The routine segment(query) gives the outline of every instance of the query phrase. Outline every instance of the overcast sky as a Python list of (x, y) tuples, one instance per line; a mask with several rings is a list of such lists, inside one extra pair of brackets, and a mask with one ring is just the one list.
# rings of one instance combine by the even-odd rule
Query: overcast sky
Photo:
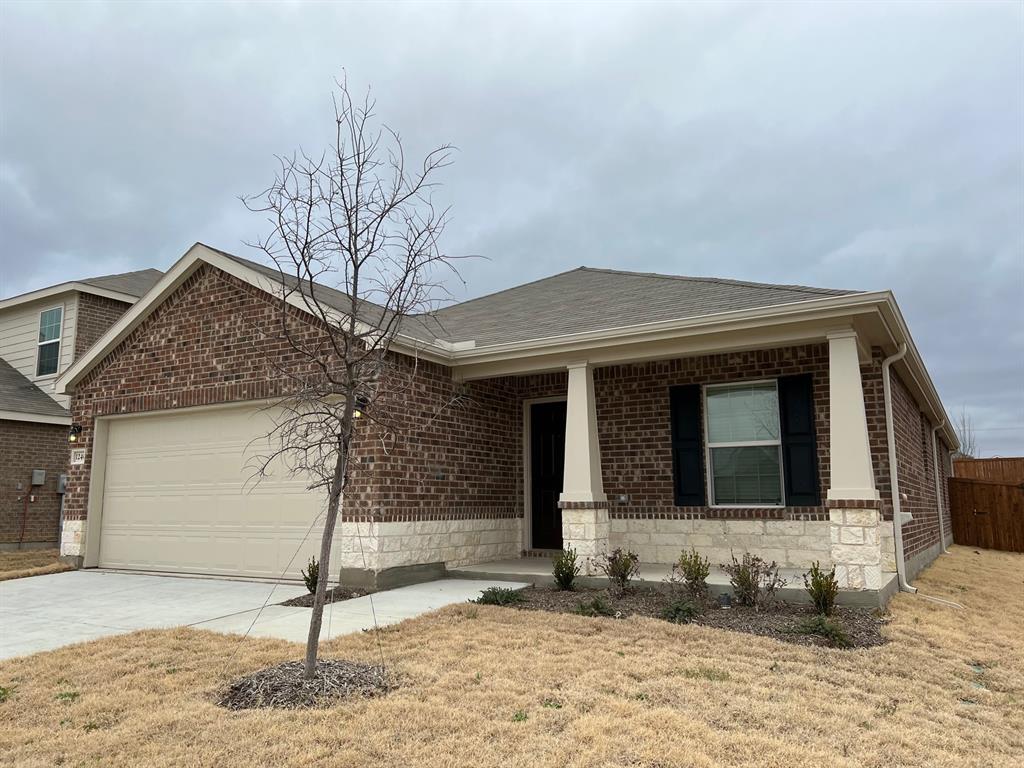
[(324, 146), (331, 130), (330, 91), (343, 66), (355, 88), (372, 85), (380, 115), (401, 132), (411, 153), (450, 141), (460, 149), (454, 166), (444, 173), (442, 197), (455, 207), (445, 250), (489, 257), (466, 265), (457, 296), (471, 297), (581, 265), (862, 289), (893, 289), (950, 414), (968, 406), (983, 454), (1024, 455), (1024, 5), (1019, 2), (612, 5), (489, 4), (34, 4), (5, 1), (0, 11), (0, 298), (70, 279), (154, 266), (165, 269), (197, 239), (246, 256), (241, 240), (260, 234), (262, 222), (238, 203), (237, 195), (257, 192), (273, 180), (274, 153)]

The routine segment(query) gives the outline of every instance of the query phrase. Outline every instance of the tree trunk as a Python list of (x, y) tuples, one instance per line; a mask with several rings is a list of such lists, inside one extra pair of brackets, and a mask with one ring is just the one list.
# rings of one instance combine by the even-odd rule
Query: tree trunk
[(331, 546), (341, 501), (343, 484), (347, 465), (348, 449), (344, 448), (339, 453), (334, 470), (321, 545), (319, 564), (319, 576), (316, 587), (306, 648), (304, 675), (305, 679), (312, 679), (315, 675), (323, 610), (326, 598), (327, 584), (329, 580)]

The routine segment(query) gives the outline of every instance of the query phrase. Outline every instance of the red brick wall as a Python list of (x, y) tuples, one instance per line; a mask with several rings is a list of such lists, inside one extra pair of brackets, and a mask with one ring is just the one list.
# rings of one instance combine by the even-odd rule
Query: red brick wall
[(131, 304), (85, 293), (79, 293), (74, 348), (74, 359), (76, 360), (90, 347), (130, 308)]
[[(73, 420), (83, 426), (81, 445), (87, 449), (87, 463), (73, 468), (66, 509), (68, 519), (84, 519), (86, 515), (94, 417), (270, 398), (287, 393), (287, 383), (267, 360), (295, 357), (290, 347), (273, 333), (280, 318), (278, 303), (271, 297), (215, 268), (205, 267), (194, 274), (82, 381), (72, 399)], [(458, 385), (444, 366), (419, 361), (412, 384), (378, 406), (388, 411), (390, 422), (403, 425), (396, 435), (384, 433), (367, 418), (355, 449), (345, 507), (346, 518), (404, 519), (408, 516), (443, 513), (452, 516), (515, 516), (518, 512), (510, 451), (518, 424), (508, 380)], [(293, 328), (312, 335), (319, 332), (297, 309), (290, 312)], [(400, 358), (408, 374), (412, 359)]]
[[(806, 373), (813, 374), (819, 475), (822, 499), (827, 492), (829, 479), (828, 346), (821, 344), (778, 349), (714, 355), (638, 364), (601, 367), (594, 372), (604, 488), (612, 503), (611, 515), (753, 518), (783, 518), (795, 515), (808, 515), (828, 519), (823, 507), (748, 510), (674, 507), (669, 411), (669, 388), (674, 385), (735, 382)], [(518, 387), (520, 400), (560, 395), (566, 392), (566, 373), (520, 377)], [(621, 494), (629, 497), (625, 504), (616, 501)], [(520, 439), (517, 455), (522, 456), (522, 444)]]
[(932, 444), (932, 423), (923, 413), (898, 375), (892, 371), (891, 379), (893, 416), (898, 474), (902, 510), (913, 515), (913, 520), (903, 525), (904, 556), (908, 558), (940, 542), (938, 508), (935, 486), (935, 477)]
[[(57, 544), (59, 537), (60, 496), (57, 492), (58, 475), (66, 470), (68, 458), (67, 427), (63, 425), (54, 425), (5, 420), (0, 420), (0, 546), (13, 545), (19, 541), (25, 505), (20, 499), (30, 492), (36, 493), (36, 501), (28, 503), (28, 511), (23, 542)], [(47, 472), (44, 485), (35, 489), (30, 486), (32, 469), (43, 469)], [(22, 490), (16, 488), (20, 481)]]

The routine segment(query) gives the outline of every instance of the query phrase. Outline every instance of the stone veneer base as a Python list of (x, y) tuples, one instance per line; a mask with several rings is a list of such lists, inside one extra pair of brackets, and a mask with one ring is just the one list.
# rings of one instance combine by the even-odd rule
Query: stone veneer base
[(610, 546), (628, 549), (637, 553), (642, 562), (674, 563), (682, 552), (693, 548), (715, 566), (729, 562), (734, 553), (738, 558), (748, 551), (785, 568), (808, 568), (815, 560), (827, 567), (831, 562), (830, 537), (830, 521), (809, 520), (655, 519), (637, 519), (613, 517), (611, 521)]

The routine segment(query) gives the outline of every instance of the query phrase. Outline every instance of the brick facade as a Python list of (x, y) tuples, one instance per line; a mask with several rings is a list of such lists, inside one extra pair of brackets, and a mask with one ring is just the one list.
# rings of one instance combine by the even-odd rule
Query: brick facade
[[(830, 483), (828, 345), (808, 345), (596, 368), (594, 383), (604, 486), (613, 536), (639, 535), (649, 548), (644, 556), (664, 559), (705, 535), (708, 547), (764, 548), (792, 565), (828, 559), (830, 535), (854, 537), (843, 527), (863, 509), (823, 502)], [(396, 376), (407, 378), (409, 384), (377, 404), (399, 428), (393, 435), (366, 427), (357, 441), (343, 514), (346, 526), (373, 525), (377, 565), (423, 562), (438, 558), (463, 563), (479, 558), (516, 555), (524, 545), (524, 403), (531, 399), (565, 396), (568, 374), (561, 372), (458, 383), (444, 365), (397, 356)], [(286, 393), (286, 383), (266, 361), (290, 354), (286, 342), (263, 332), (279, 322), (280, 307), (273, 297), (208, 265), (193, 274), (84, 379), (72, 400), (72, 416), (83, 428), (81, 445), (88, 449), (86, 464), (72, 468), (65, 515), (72, 521), (85, 520), (94, 418), (100, 416), (269, 399)], [(737, 382), (808, 373), (812, 375), (821, 507), (721, 509), (674, 506), (668, 389), (674, 385)], [(907, 526), (908, 554), (927, 547), (937, 533), (930, 459), (930, 428), (900, 382), (897, 404), (902, 478), (916, 520)], [(883, 498), (877, 515), (891, 515), (879, 349), (861, 369), (875, 482)], [(320, 332), (299, 310), (289, 310), (292, 327), (310, 335)], [(869, 546), (864, 540), (843, 544)]]
[[(677, 507), (674, 503), (669, 401), (669, 388), (676, 385), (728, 383), (778, 378), (782, 376), (811, 373), (814, 381), (814, 403), (819, 479), (823, 500), (829, 482), (828, 347), (820, 344), (596, 368), (594, 378), (604, 489), (611, 503), (610, 517), (632, 519), (829, 520), (826, 507), (743, 508)], [(520, 377), (517, 387), (520, 403), (526, 399), (562, 396), (566, 393), (566, 373)], [(517, 472), (522, 475), (521, 458), (523, 453), (520, 435)], [(884, 439), (884, 417), (881, 424)]]
[(76, 360), (87, 350), (130, 308), (131, 304), (111, 299), (86, 293), (78, 293), (78, 301), (74, 349), (74, 359)]
[[(933, 424), (920, 409), (900, 377), (894, 372), (891, 377), (893, 414), (900, 492), (907, 497), (901, 500), (902, 511), (914, 517), (903, 525), (904, 554), (907, 559), (940, 543), (938, 500), (936, 496), (935, 467), (932, 439)], [(948, 477), (948, 451), (939, 438), (939, 461), (940, 481), (945, 488)], [(948, 499), (944, 499), (943, 510), (948, 510)], [(948, 516), (943, 522), (943, 526), (949, 525)], [(887, 497), (891, 506), (891, 491)]]
[[(286, 342), (267, 332), (280, 320), (280, 308), (274, 298), (210, 266), (194, 273), (80, 383), (72, 401), (72, 419), (83, 427), (80, 445), (88, 450), (86, 464), (72, 468), (65, 514), (69, 520), (85, 520), (92, 460), (93, 428), (95, 417), (273, 398), (287, 393), (287, 384), (267, 360), (292, 354)], [(446, 367), (420, 360), (409, 384), (378, 404), (389, 413), (389, 420), (402, 425), (400, 434), (392, 436), (370, 426), (370, 418), (356, 443), (342, 518), (346, 521), (401, 524), (413, 521), (519, 519), (522, 510), (516, 496), (515, 458), (509, 452), (520, 427), (508, 379), (457, 384)], [(290, 312), (294, 329), (313, 334), (318, 332), (297, 310)], [(412, 373), (412, 358), (400, 358), (397, 377)]]
[[(0, 456), (4, 457), (0, 465), (0, 549), (16, 548), (20, 540), (29, 545), (57, 546), (59, 535), (60, 496), (57, 492), (58, 476), (65, 471), (68, 453), (67, 427), (63, 425), (40, 424), (31, 422), (0, 420)], [(32, 469), (42, 469), (46, 471), (45, 483), (40, 487), (30, 488)], [(28, 502), (26, 515), (25, 496), (34, 493), (36, 500)], [(22, 538), (22, 524), (24, 520), (24, 534)]]

